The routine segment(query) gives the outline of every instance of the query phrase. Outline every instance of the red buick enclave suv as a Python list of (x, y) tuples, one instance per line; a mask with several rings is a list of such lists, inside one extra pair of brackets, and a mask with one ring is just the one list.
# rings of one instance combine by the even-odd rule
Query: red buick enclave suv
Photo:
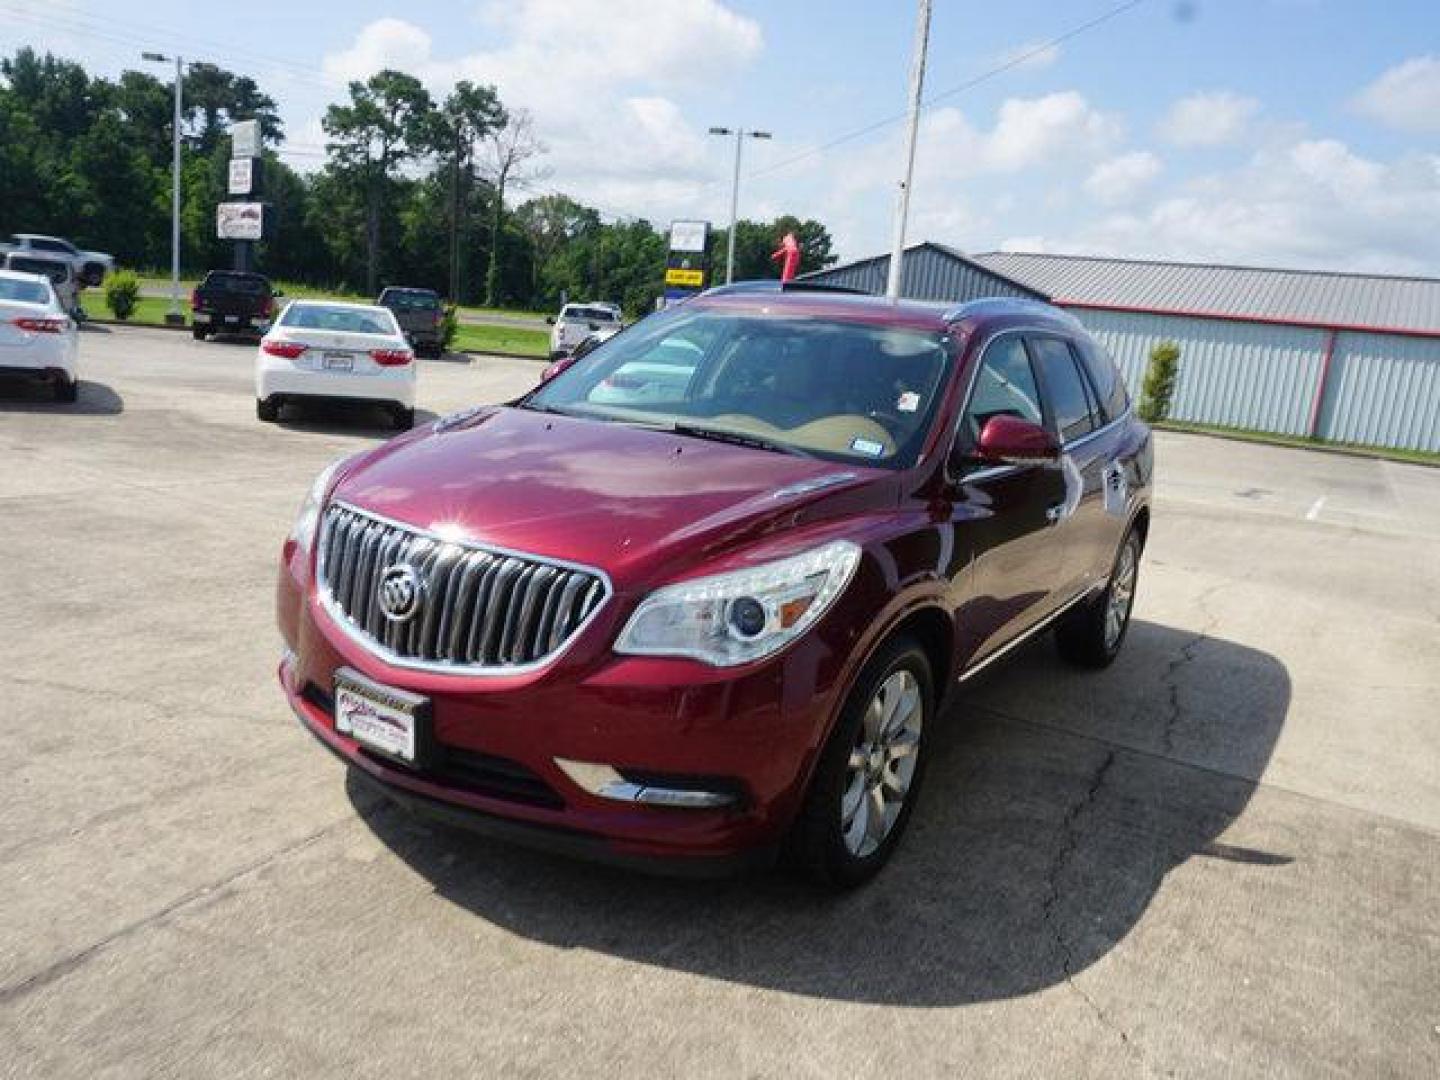
[(948, 307), (759, 285), (704, 295), (639, 323), (514, 403), (453, 415), (327, 469), (317, 480), (283, 549), (277, 616), (287, 647), (279, 677), (294, 710), (312, 734), (397, 801), (485, 832), (616, 861), (699, 871), (744, 864), (782, 850), (824, 883), (852, 886), (873, 874), (895, 849), (922, 785), (928, 736), (950, 689), (1052, 624), (1062, 654), (1081, 665), (1108, 665), (1124, 641), (1149, 519), (1151, 432), (1134, 417), (1116, 367), (1068, 314), (1039, 303), (998, 299)]

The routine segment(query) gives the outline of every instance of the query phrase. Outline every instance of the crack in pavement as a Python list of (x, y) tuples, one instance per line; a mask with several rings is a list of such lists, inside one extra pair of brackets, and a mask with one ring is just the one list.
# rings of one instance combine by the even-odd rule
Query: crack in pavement
[(358, 813), (345, 816), (291, 843), (287, 844), (216, 879), (192, 889), (148, 915), (133, 921), (31, 974), (0, 988), (0, 1006), (6, 1006), (82, 968), (111, 945), (167, 920), (172, 916), (271, 864), (311, 846), (337, 830), (362, 820)]
[(1116, 1036), (1124, 1049), (1148, 1070), (1153, 1071), (1144, 1054), (1125, 1029), (1105, 1011), (1075, 979), (1076, 975), (1074, 957), (1056, 910), (1061, 897), (1060, 880), (1079, 850), (1082, 836), (1078, 825), (1081, 818), (1095, 803), (1116, 761), (1116, 750), (1109, 749), (1092, 775), (1086, 791), (1067, 811), (1059, 824), (1060, 841), (1046, 875), (1047, 890), (1042, 902), (1041, 914), (1060, 959), (1064, 984), (1080, 998), (1103, 1026)]

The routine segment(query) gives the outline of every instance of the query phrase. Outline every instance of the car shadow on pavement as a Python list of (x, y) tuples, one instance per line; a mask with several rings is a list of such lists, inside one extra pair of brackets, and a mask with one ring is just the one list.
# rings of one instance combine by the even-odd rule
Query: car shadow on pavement
[(1255, 873), (1291, 861), (1286, 852), (1254, 851), (1217, 841), (1244, 810), (1284, 724), (1292, 689), (1285, 666), (1267, 653), (1191, 632), (1136, 620), (1121, 659), (1102, 674), (1075, 671), (1039, 642), (962, 695), (934, 734), (927, 782), (904, 843), (888, 867), (867, 886), (843, 896), (826, 896), (782, 871), (728, 881), (699, 883), (637, 875), (533, 853), (411, 818), (351, 776), (350, 798), (375, 834), (446, 898), (495, 925), (554, 947), (590, 949), (625, 959), (748, 985), (853, 1002), (938, 1006), (1011, 998), (1060, 983), (1102, 958), (1135, 927), (1171, 869), (1197, 856), (1243, 863)]
[[(389, 411), (381, 406), (364, 402), (349, 403), (335, 402), (308, 402), (302, 405), (288, 404), (282, 406), (278, 422), (280, 427), (295, 432), (329, 435), (368, 435), (383, 438), (390, 438), (403, 433), (394, 428)], [(418, 427), (437, 419), (437, 414), (431, 411), (417, 408), (414, 414), (414, 425)]]
[(77, 400), (73, 403), (55, 401), (51, 386), (36, 381), (0, 377), (0, 412), (53, 413), (65, 415), (98, 416), (118, 415), (124, 411), (124, 399), (108, 384), (82, 378), (79, 384)]

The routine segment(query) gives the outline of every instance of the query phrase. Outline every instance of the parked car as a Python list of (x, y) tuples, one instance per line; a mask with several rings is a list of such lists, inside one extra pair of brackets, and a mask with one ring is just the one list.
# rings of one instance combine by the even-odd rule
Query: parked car
[(49, 384), (57, 401), (74, 402), (78, 395), (78, 333), (76, 325), (56, 293), (48, 278), (43, 275), (0, 269), (0, 375), (38, 380)]
[[(1000, 300), (945, 307), (867, 297), (775, 292), (700, 297), (650, 317), (511, 405), (474, 409), (333, 465), (317, 478), (281, 555), (277, 616), (286, 646), (278, 678), (305, 728), (394, 800), (484, 832), (591, 857), (709, 872), (769, 858), (780, 847), (822, 883), (853, 886), (878, 871), (900, 841), (924, 777), (930, 735), (953, 688), (1052, 626), (1064, 657), (1091, 668), (1110, 664), (1125, 639), (1150, 517), (1151, 432), (1134, 417), (1117, 368), (1069, 314), (1036, 302)], [(632, 371), (644, 389), (627, 401), (611, 392)], [(650, 369), (664, 367), (663, 393), (650, 392)]]
[(204, 341), (207, 336), (218, 333), (263, 335), (269, 328), (275, 313), (275, 300), (284, 293), (272, 288), (270, 281), (263, 275), (247, 272), (211, 270), (192, 291), (190, 304), (193, 338)]
[(114, 269), (114, 259), (112, 255), (101, 252), (82, 250), (63, 238), (38, 234), (21, 233), (12, 235), (8, 243), (0, 246), (0, 251), (60, 259), (69, 263), (80, 286), (96, 286), (102, 283), (105, 275)]
[(558, 316), (547, 317), (547, 322), (552, 324), (550, 354), (552, 359), (566, 355), (588, 337), (603, 330), (618, 331), (622, 325), (618, 307), (606, 304), (565, 304)]
[(444, 305), (438, 293), (428, 288), (384, 287), (376, 303), (391, 310), (406, 337), (418, 355), (440, 357), (443, 353), (443, 337)]
[(541, 379), (547, 380), (567, 369), (577, 361), (620, 332), (620, 327), (604, 328), (591, 334), (568, 353), (553, 359), (542, 372)]
[(404, 431), (413, 426), (416, 377), (414, 354), (390, 309), (378, 306), (322, 301), (299, 300), (291, 302), (259, 344), (256, 367), (256, 412), (260, 421), (277, 421), (282, 405), (313, 401), (377, 403), (389, 411), (397, 428)]
[(65, 260), (46, 256), (32, 255), (12, 251), (0, 258), (0, 267), (22, 273), (37, 274), (49, 280), (63, 309), (70, 315), (78, 320), (84, 315), (79, 300), (79, 286), (72, 265)]

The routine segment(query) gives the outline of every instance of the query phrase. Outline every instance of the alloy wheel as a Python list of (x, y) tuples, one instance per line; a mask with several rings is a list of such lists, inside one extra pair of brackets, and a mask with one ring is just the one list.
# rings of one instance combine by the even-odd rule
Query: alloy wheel
[(1106, 651), (1116, 648), (1129, 619), (1134, 599), (1137, 566), (1136, 546), (1133, 541), (1127, 541), (1121, 552), (1119, 560), (1111, 580), (1106, 605), (1104, 629)]
[(875, 851), (891, 832), (905, 804), (915, 775), (925, 708), (919, 681), (911, 671), (903, 668), (892, 673), (881, 683), (866, 709), (847, 764), (846, 783), (841, 796), (841, 825), (845, 846), (852, 856), (863, 859)]

